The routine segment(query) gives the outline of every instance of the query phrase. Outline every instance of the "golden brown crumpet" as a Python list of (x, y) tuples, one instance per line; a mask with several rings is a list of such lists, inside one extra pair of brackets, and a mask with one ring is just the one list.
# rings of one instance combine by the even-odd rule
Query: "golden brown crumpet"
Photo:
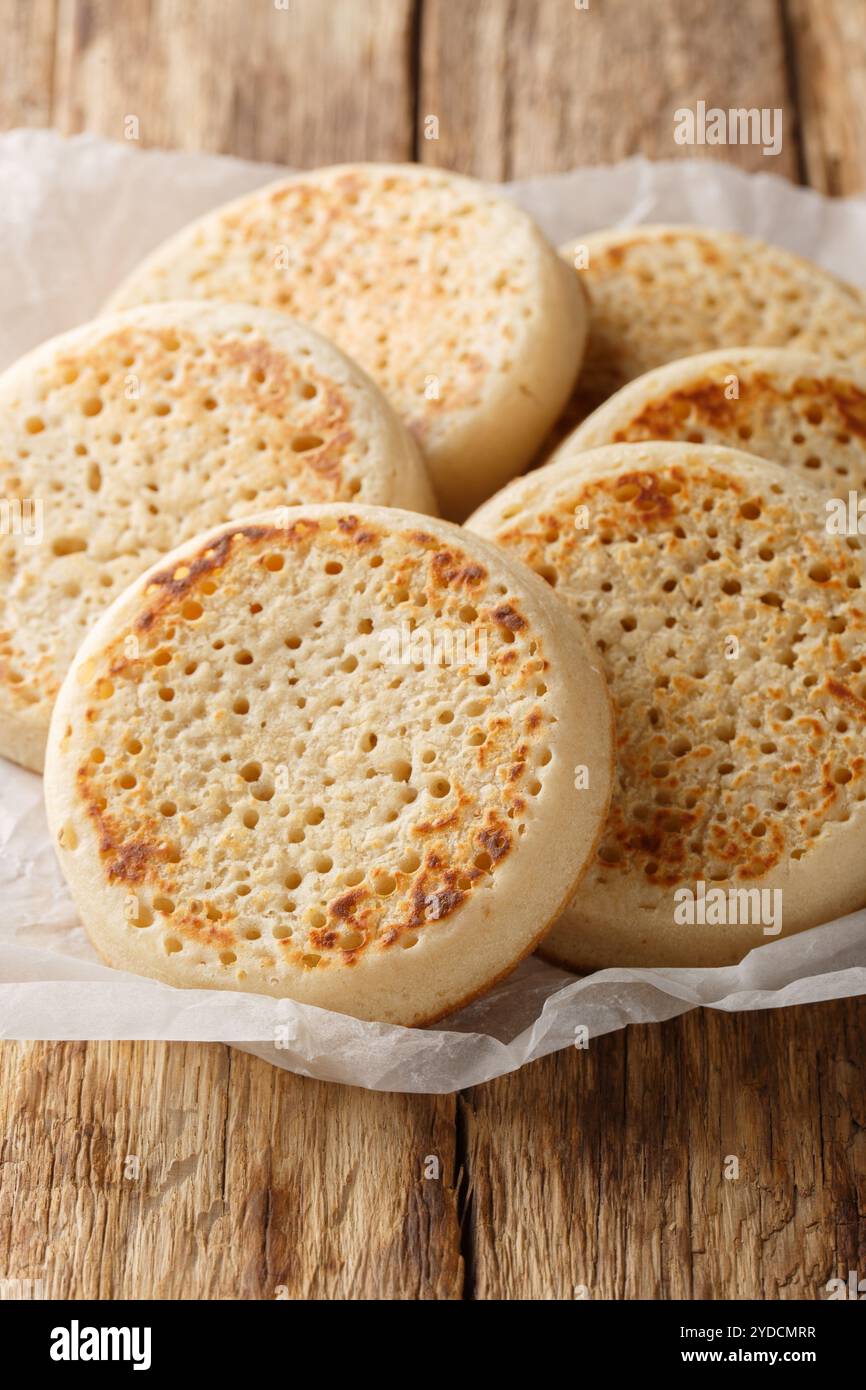
[(686, 358), (657, 369), (630, 383), (592, 414), (561, 446), (564, 451), (589, 450), (607, 444), (661, 440), (728, 445), (792, 468), (829, 498), (866, 489), (866, 371), (783, 349), (733, 349)]
[[(597, 856), (572, 904), (544, 943), (545, 954), (578, 970), (620, 965), (727, 965), (768, 940), (779, 923), (766, 921), (766, 910), (780, 892), (783, 935), (814, 926), (866, 904), (866, 569), (863, 537), (828, 534), (822, 500), (794, 471), (726, 448), (672, 443), (611, 446), (568, 456), (510, 485), (468, 523), (540, 573), (582, 621), (603, 662), (615, 707), (618, 770), (610, 817)], [(680, 889), (699, 896), (701, 882), (708, 888), (768, 890), (768, 898), (733, 899), (726, 922), (684, 924), (675, 917)]]
[(63, 868), (91, 939), (108, 963), (174, 984), (262, 992), (390, 1023), (419, 1024), (440, 1016), (489, 987), (533, 947), (569, 898), (598, 841), (609, 801), (613, 754), (609, 696), (581, 629), (544, 584), (507, 553), (446, 523), (392, 509), (328, 505), (267, 513), (189, 542), (132, 584), (87, 637), (56, 703), (46, 766), (46, 801)]
[(445, 171), (414, 165), (358, 164), (307, 172), (253, 193), (193, 223), (153, 253), (114, 294), (109, 306), (122, 309), (147, 301), (189, 297), (250, 302), (285, 311), (317, 328), (357, 360), (378, 382), (420, 444), (445, 514), (459, 519), (528, 464), (565, 404), (581, 363), (587, 323), (586, 303), (578, 284), (529, 217), (487, 185)]
[(278, 313), (238, 305), (162, 304), (96, 321), (45, 343), (0, 375), (0, 494), (4, 512), (0, 538), (0, 753), (40, 771), (52, 704), (69, 663), (86, 630), (111, 599), (166, 551), (209, 526), (275, 505), (343, 500), (434, 510), (433, 495), (416, 447), (377, 388), (355, 364), (317, 334)]
[(780, 248), (740, 234), (703, 227), (644, 225), (603, 231), (580, 238), (560, 250), (589, 296), (591, 328), (580, 378), (559, 433), (559, 438), (626, 383), (674, 359), (723, 348), (783, 347), (866, 367), (866, 308), (859, 293), (818, 266)]

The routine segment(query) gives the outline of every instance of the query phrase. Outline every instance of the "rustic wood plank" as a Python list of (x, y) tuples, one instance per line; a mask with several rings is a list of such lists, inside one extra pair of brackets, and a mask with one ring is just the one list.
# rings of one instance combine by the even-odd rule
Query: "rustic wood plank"
[(136, 117), (141, 145), (215, 151), (302, 167), (352, 159), (401, 159), (411, 157), (413, 100), (410, 72), (411, 0), (329, 0), (326, 8), (299, 0), (287, 0), (286, 8), (221, 0), (143, 0), (120, 6), (110, 0), (60, 0), (54, 123), (66, 133), (87, 129), (115, 139), (127, 138), (126, 120)]
[(454, 4), (449, 0), (425, 0), (421, 9), (418, 116), (418, 160), (492, 180), (502, 180), (508, 176), (509, 144), (508, 121), (510, 0), (478, 0), (471, 5)]
[[(866, 1251), (866, 1003), (850, 1001), (730, 1017), (709, 1011), (599, 1039), (586, 1050), (561, 1053), (467, 1095), (462, 1102), (472, 1185), (470, 1209), (474, 1295), (479, 1298), (578, 1298), (813, 1299), (824, 1296), (827, 1279), (864, 1267)], [(739, 1177), (725, 1177), (730, 1158), (739, 1162)]]
[[(424, 0), (419, 115), (439, 117), (439, 140), (419, 140), (420, 159), (491, 179), (518, 178), (619, 159), (640, 151), (654, 158), (704, 157), (725, 159), (744, 168), (796, 178), (798, 166), (796, 124), (786, 76), (784, 31), (777, 0), (749, 0), (748, 5), (719, 5), (716, 0), (656, 0), (650, 5), (628, 0), (591, 0), (584, 11), (569, 0), (551, 4), (511, 0), (477, 0), (470, 6), (455, 0)], [(768, 158), (754, 145), (685, 147), (674, 142), (674, 112), (681, 107), (694, 108), (698, 99), (722, 108), (779, 107), (784, 111), (784, 143), (780, 155)]]
[(819, 7), (807, 0), (786, 0), (794, 75), (800, 111), (806, 177), (809, 183), (827, 194), (857, 194), (866, 190), (866, 8), (855, 0), (824, 0)]
[(52, 94), (57, 0), (0, 0), (0, 124), (0, 130), (22, 126), (44, 126), (51, 123), (52, 109)]
[(456, 1194), (454, 1100), (369, 1093), (305, 1080), (226, 1047), (177, 1044), (26, 1044), (0, 1047), (0, 1089), (4, 1110), (0, 1140), (0, 1278), (42, 1280), (51, 1298), (326, 1298), (449, 1299), (461, 1296), (462, 1268)]

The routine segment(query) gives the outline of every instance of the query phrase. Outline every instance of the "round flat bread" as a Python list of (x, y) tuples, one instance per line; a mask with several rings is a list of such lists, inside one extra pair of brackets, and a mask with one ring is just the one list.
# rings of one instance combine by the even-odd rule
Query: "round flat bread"
[(596, 859), (568, 911), (544, 942), (544, 954), (571, 967), (724, 965), (778, 936), (817, 925), (866, 904), (866, 551), (861, 537), (829, 535), (820, 498), (792, 470), (725, 448), (671, 443), (611, 446), (567, 458), (516, 481), (468, 522), (539, 571), (584, 623), (603, 660), (616, 711), (618, 770), (610, 817)]
[(591, 325), (583, 365), (559, 438), (626, 383), (669, 361), (717, 349), (733, 347), (783, 347), (866, 367), (866, 307), (859, 293), (816, 265), (778, 247), (736, 233), (695, 226), (643, 225), (604, 231), (577, 239), (560, 249), (589, 295)]
[(683, 359), (652, 371), (630, 383), (588, 417), (560, 447), (563, 451), (588, 450), (610, 444), (663, 440), (728, 445), (794, 468), (829, 498), (866, 488), (866, 369), (849, 368), (828, 360), (781, 349), (730, 349)]
[(423, 166), (359, 164), (312, 171), (260, 190), (206, 216), (157, 249), (114, 294), (109, 307), (124, 308), (147, 301), (188, 297), (242, 300), (279, 309), (315, 326), (356, 359), (380, 385), (420, 443), (445, 514), (459, 520), (528, 463), (565, 404), (581, 361), (588, 318), (583, 294), (531, 219), (492, 189), (471, 179)]
[(0, 754), (40, 771), (51, 708), (60, 682), (86, 629), (117, 593), (165, 552), (207, 527), (272, 506), (343, 500), (435, 511), (433, 494), (416, 447), (380, 392), (356, 365), (316, 333), (275, 312), (235, 305), (192, 303), (163, 304), (96, 321), (43, 344), (0, 377)]
[(119, 597), (85, 640), (56, 702), (46, 765), (46, 804), (66, 876), (93, 943), (109, 963), (177, 985), (256, 991), (407, 1026), (433, 1020), (484, 990), (531, 950), (562, 908), (595, 848), (609, 801), (613, 758), (610, 704), (606, 686), (580, 628), (539, 580), (503, 551), (450, 525), (401, 511), (336, 504), (265, 513), (238, 526), (221, 527), (175, 551)]

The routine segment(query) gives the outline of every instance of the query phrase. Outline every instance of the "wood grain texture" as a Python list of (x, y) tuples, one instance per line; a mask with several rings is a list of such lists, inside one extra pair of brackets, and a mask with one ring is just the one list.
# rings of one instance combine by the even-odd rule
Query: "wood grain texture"
[[(639, 152), (655, 158), (705, 157), (728, 160), (746, 169), (796, 178), (798, 166), (796, 123), (786, 69), (785, 34), (778, 0), (720, 3), (716, 0), (653, 0), (652, 5), (628, 0), (589, 0), (589, 9), (578, 9), (571, 0), (541, 3), (530, 0), (478, 0), (470, 6), (450, 0), (424, 0), (419, 113), (435, 113), (439, 119), (439, 140), (419, 142), (420, 159), (491, 179), (518, 178), (620, 159)], [(754, 145), (688, 147), (674, 142), (674, 113), (681, 107), (694, 108), (698, 100), (723, 108), (782, 108), (785, 140), (780, 155), (768, 158)]]
[(3, 1098), (3, 1130), (0, 1145), (0, 1277), (43, 1281), (48, 1298), (321, 1298), (451, 1299), (461, 1297), (462, 1267), (455, 1187), (454, 1099), (375, 1094), (303, 1080), (244, 1054), (216, 1045), (29, 1043), (0, 1048), (0, 1094)]
[(471, 1188), (469, 1194), (472, 1295), (482, 1299), (815, 1299), (826, 1295), (826, 1280), (866, 1266), (866, 1005), (853, 1001), (742, 1015), (705, 1012), (591, 1041), (587, 1051), (565, 1051), (461, 1097)]
[(290, 0), (280, 9), (270, 0), (59, 0), (54, 122), (65, 133), (86, 129), (116, 139), (124, 139), (127, 116), (138, 118), (141, 145), (225, 152), (248, 158), (304, 166), (364, 158), (384, 160), (411, 158), (413, 98), (410, 77), (411, 0), (327, 0), (327, 4)]
[(786, 0), (793, 68), (802, 122), (805, 173), (808, 183), (831, 195), (862, 193), (866, 188), (866, 7), (858, 0), (822, 0), (820, 7), (808, 0)]
[(0, 0), (0, 130), (21, 126), (43, 126), (52, 124), (53, 75), (55, 48), (57, 0)]

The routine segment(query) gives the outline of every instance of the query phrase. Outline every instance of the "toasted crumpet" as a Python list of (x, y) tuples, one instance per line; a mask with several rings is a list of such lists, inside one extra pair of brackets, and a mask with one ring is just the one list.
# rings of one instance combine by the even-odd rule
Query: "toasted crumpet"
[(306, 172), (248, 195), (192, 224), (155, 251), (114, 294), (109, 307), (124, 308), (147, 301), (186, 297), (241, 300), (280, 309), (314, 325), (351, 355), (376, 379), (420, 444), (445, 514), (459, 519), (527, 465), (567, 401), (583, 354), (587, 322), (585, 296), (529, 216), (486, 185), (442, 170), (414, 165), (356, 164)]
[(781, 349), (732, 349), (678, 360), (632, 381), (590, 416), (560, 447), (562, 451), (589, 450), (608, 444), (662, 440), (728, 445), (794, 468), (827, 497), (847, 496), (849, 489), (866, 490), (866, 369), (847, 368), (831, 361)]
[[(173, 552), (121, 595), (84, 642), (56, 703), (46, 765), (46, 802), (63, 869), (94, 945), (109, 963), (177, 985), (257, 991), (391, 1023), (418, 1024), (437, 1018), (485, 989), (530, 951), (570, 897), (597, 843), (609, 802), (613, 758), (610, 698), (581, 629), (544, 585), (509, 555), (451, 525), (402, 511), (337, 504), (261, 514), (238, 526), (221, 527)], [(577, 766), (589, 768), (589, 791), (575, 789)]]
[(435, 511), (433, 494), (415, 445), (379, 391), (357, 366), (315, 332), (275, 312), (235, 305), (162, 304), (96, 321), (41, 345), (0, 377), (0, 754), (40, 771), (51, 708), (61, 680), (85, 631), (113, 597), (161, 555), (209, 526), (271, 506), (349, 500)]
[(641, 225), (588, 234), (560, 249), (570, 265), (589, 263), (575, 271), (590, 300), (590, 332), (578, 384), (556, 437), (561, 437), (628, 382), (667, 362), (712, 350), (735, 347), (783, 347), (866, 367), (866, 305), (859, 292), (814, 264), (783, 249), (740, 234), (697, 226)]
[[(544, 954), (571, 967), (724, 965), (770, 940), (778, 901), (785, 935), (814, 926), (866, 904), (866, 552), (862, 538), (828, 535), (821, 498), (792, 470), (722, 447), (650, 443), (612, 446), (567, 457), (515, 482), (478, 512), (468, 526), (497, 541), (542, 574), (584, 624), (604, 663), (616, 711), (618, 772), (610, 816), (597, 856), (572, 904), (544, 943)], [(718, 887), (737, 894), (724, 908), (726, 920), (688, 923), (674, 912)]]

